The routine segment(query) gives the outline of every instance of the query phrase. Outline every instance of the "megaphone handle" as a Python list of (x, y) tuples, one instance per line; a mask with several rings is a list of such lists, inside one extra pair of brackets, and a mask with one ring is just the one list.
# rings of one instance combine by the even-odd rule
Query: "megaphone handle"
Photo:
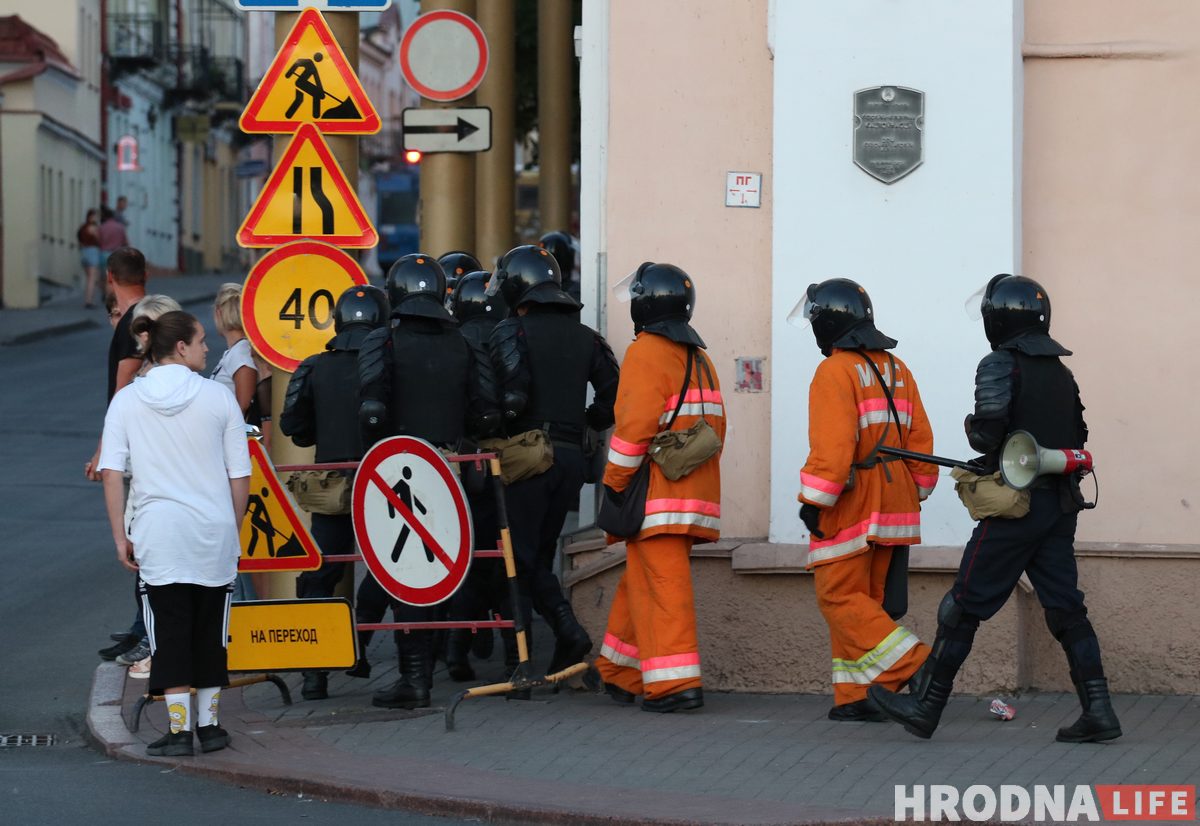
[(1098, 501), (1098, 479), (1095, 474), (1094, 469), (1090, 470), (1082, 470), (1077, 472), (1077, 476), (1079, 481), (1088, 475), (1092, 475), (1095, 488), (1095, 499), (1091, 502), (1086, 501), (1079, 486), (1075, 485), (1071, 487), (1072, 496), (1081, 509), (1092, 509), (1096, 508)]

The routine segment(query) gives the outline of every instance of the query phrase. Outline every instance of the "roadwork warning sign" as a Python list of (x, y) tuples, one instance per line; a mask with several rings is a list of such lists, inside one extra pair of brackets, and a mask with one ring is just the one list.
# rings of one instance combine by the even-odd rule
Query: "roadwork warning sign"
[(249, 133), (292, 133), (303, 123), (312, 123), (324, 133), (356, 135), (377, 133), (380, 129), (380, 118), (369, 100), (361, 83), (320, 12), (310, 8), (301, 13), (250, 100), (239, 121), (242, 131)]
[(241, 527), (241, 554), (238, 571), (304, 571), (317, 569), (321, 563), (320, 554), (308, 531), (300, 520), (297, 507), (286, 489), (277, 478), (269, 458), (257, 440), (249, 440), (249, 446), (252, 468), (248, 509)]

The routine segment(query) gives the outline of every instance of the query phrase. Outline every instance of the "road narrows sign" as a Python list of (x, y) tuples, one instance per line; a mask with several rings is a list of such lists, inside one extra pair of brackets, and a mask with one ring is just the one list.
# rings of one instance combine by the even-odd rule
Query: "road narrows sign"
[(325, 134), (374, 134), (380, 130), (380, 118), (368, 98), (357, 76), (321, 14), (314, 9), (306, 9), (300, 15), (255, 91), (239, 121), (242, 131), (249, 133), (292, 133), (302, 123), (311, 122)]
[(252, 248), (269, 247), (304, 238), (319, 239), (341, 247), (368, 248), (377, 244), (378, 235), (354, 191), (316, 126), (304, 122), (298, 128), (239, 230), (237, 238), (239, 245)]
[(241, 310), (247, 336), (254, 347), (269, 363), (288, 372), (294, 372), (303, 359), (322, 351), (334, 332), (334, 307), (339, 296), (349, 287), (368, 284), (368, 279), (356, 261), (338, 248), (316, 241), (303, 240), (284, 245), (267, 253), (251, 270), (243, 287)]
[(424, 98), (442, 102), (457, 100), (472, 93), (482, 81), (488, 68), (489, 52), (486, 37), (477, 22), (463, 13), (450, 10), (436, 10), (419, 15), (407, 29), (401, 40), (399, 59), (402, 72), (408, 84)]
[(369, 570), (385, 591), (402, 602), (423, 607), (447, 600), (464, 581), (470, 564), (473, 537), (470, 510), (456, 472), (437, 449), (427, 441), (399, 435), (376, 443), (361, 460), (354, 482), (351, 509), (356, 539)]
[(249, 447), (252, 469), (248, 510), (243, 520), (240, 533), (241, 553), (238, 571), (304, 571), (317, 569), (321, 563), (320, 554), (308, 531), (299, 519), (299, 510), (286, 489), (280, 482), (266, 453), (256, 440), (249, 440)]

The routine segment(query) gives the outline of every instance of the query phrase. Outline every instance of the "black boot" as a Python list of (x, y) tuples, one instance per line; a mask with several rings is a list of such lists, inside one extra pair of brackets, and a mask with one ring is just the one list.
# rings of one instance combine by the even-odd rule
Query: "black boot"
[(301, 692), (302, 697), (307, 700), (320, 700), (328, 698), (327, 681), (327, 672), (321, 671), (308, 671), (303, 673), (303, 682)]
[(583, 626), (577, 620), (569, 603), (563, 602), (549, 613), (546, 619), (555, 633), (555, 646), (547, 674), (554, 674), (574, 664), (582, 662), (592, 647), (592, 641)]
[(473, 636), (470, 630), (457, 628), (451, 630), (448, 639), (446, 660), (448, 676), (455, 682), (464, 682), (474, 680), (476, 675), (469, 661), (469, 653)]
[(1077, 721), (1068, 727), (1058, 729), (1056, 741), (1072, 743), (1095, 742), (1116, 739), (1122, 735), (1121, 727), (1112, 707), (1106, 677), (1076, 681), (1076, 688), (1083, 712)]
[(357, 631), (358, 645), (358, 658), (355, 665), (344, 673), (348, 676), (365, 679), (370, 677), (371, 669), (370, 663), (366, 655), (366, 651), (373, 635), (373, 631)]
[(917, 687), (908, 695), (897, 694), (879, 685), (873, 685), (868, 688), (868, 698), (886, 717), (903, 725), (906, 731), (920, 738), (929, 739), (938, 726), (942, 712), (946, 705), (953, 688), (953, 681), (931, 675), (924, 687)]
[(430, 707), (431, 658), (432, 648), (429, 632), (413, 632), (408, 640), (400, 641), (399, 665), (400, 679), (388, 688), (375, 692), (371, 703), (376, 707), (410, 709)]

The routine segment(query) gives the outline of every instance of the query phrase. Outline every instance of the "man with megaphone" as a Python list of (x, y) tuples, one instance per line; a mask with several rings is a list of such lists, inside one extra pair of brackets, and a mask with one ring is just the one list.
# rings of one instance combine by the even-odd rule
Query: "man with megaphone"
[[(873, 685), (867, 694), (884, 714), (918, 737), (931, 738), (952, 690), (954, 678), (970, 652), (976, 630), (1005, 604), (1023, 572), (1028, 573), (1045, 613), (1047, 626), (1064, 649), (1084, 713), (1074, 724), (1058, 730), (1058, 742), (1089, 742), (1116, 739), (1122, 732), (1110, 700), (1098, 642), (1079, 588), (1073, 543), (1081, 502), (1076, 474), (1063, 475), (1072, 458), (1049, 458), (1054, 453), (1090, 458), (1082, 449), (1088, 435), (1077, 383), (1059, 358), (1071, 353), (1049, 335), (1051, 308), (1047, 293), (1040, 284), (1026, 277), (1002, 274), (990, 279), (978, 304), (991, 350), (977, 368), (974, 411), (964, 424), (971, 447), (983, 454), (984, 471), (996, 471), (1003, 447), (1006, 455), (1006, 482), (1021, 460), (1054, 466), (1024, 474), (1017, 484), (1030, 486), (1029, 512), (1018, 518), (987, 517), (980, 521), (965, 548), (956, 581), (939, 606), (937, 635), (930, 656), (906, 697)], [(1013, 431), (1025, 431), (1018, 439), (1005, 439)]]

